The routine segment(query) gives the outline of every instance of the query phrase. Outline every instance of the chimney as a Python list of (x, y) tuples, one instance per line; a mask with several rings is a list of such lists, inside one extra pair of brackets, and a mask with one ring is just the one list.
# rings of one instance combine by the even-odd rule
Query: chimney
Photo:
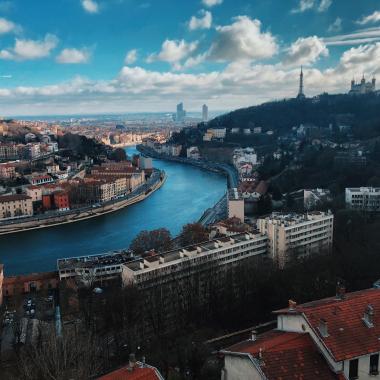
[(129, 356), (129, 364), (128, 369), (131, 373), (133, 371), (136, 365), (136, 358), (134, 353), (131, 353)]
[(326, 320), (324, 319), (320, 319), (319, 326), (318, 328), (320, 333), (322, 337), (327, 337), (329, 336), (328, 331), (328, 324)]
[(291, 300), (289, 300), (288, 303), (289, 304), (288, 309), (290, 311), (295, 311), (296, 309), (297, 303), (295, 301)]
[(374, 311), (374, 310), (372, 305), (367, 305), (364, 315), (363, 320), (367, 327), (370, 328), (374, 327), (373, 321)]
[(254, 329), (251, 333), (251, 339), (249, 340), (253, 341), (253, 342), (257, 340), (257, 331), (255, 330)]
[(345, 294), (346, 290), (344, 284), (342, 282), (338, 281), (336, 288), (336, 299), (339, 300), (344, 300), (345, 298)]
[(145, 368), (146, 361), (145, 356), (142, 356), (141, 363), (141, 367), (144, 368)]

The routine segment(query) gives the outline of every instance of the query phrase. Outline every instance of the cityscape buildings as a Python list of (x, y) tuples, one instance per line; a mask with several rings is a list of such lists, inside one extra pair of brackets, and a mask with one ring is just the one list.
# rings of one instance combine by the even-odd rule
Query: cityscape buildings
[(202, 120), (203, 122), (207, 122), (208, 120), (208, 107), (205, 103), (202, 107)]
[(361, 187), (359, 188), (346, 188), (345, 192), (345, 196), (346, 206), (351, 209), (369, 212), (376, 212), (380, 211), (380, 188), (368, 187)]

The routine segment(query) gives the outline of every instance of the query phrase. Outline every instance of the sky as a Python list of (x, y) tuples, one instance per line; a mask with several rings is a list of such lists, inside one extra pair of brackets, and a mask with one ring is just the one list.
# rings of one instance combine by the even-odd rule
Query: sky
[(306, 96), (313, 96), (322, 92), (337, 93), (347, 92), (352, 78), (360, 80), (363, 74), (369, 79), (380, 72), (380, 0), (375, 0), (0, 0), (0, 116), (30, 115), (77, 114), (174, 111), (177, 103), (183, 101), (187, 111), (199, 111), (205, 102), (211, 110), (219, 111), (236, 109), (272, 100), (292, 97), (297, 94), (299, 69), (303, 65)]

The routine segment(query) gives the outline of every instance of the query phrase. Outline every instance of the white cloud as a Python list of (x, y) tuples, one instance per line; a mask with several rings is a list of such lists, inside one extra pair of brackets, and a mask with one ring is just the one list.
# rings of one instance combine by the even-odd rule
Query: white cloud
[(328, 27), (328, 32), (331, 33), (336, 33), (341, 31), (342, 29), (342, 19), (339, 17), (337, 17), (335, 21)]
[(319, 13), (320, 12), (324, 12), (328, 10), (332, 4), (332, 0), (321, 0), (320, 4), (319, 4), (317, 9)]
[(292, 66), (307, 65), (314, 63), (322, 56), (328, 56), (329, 52), (325, 44), (321, 39), (316, 36), (310, 37), (297, 39), (286, 52), (283, 62), (286, 65)]
[(193, 16), (191, 18), (189, 22), (189, 28), (190, 30), (203, 29), (207, 29), (211, 28), (212, 22), (212, 16), (211, 12), (203, 10), (202, 9), (199, 13), (199, 17)]
[(251, 19), (247, 16), (239, 16), (233, 19), (232, 25), (220, 26), (216, 27), (217, 35), (210, 49), (209, 54), (210, 59), (219, 61), (254, 60), (269, 58), (276, 54), (278, 48), (275, 37), (269, 32), (261, 32), (261, 22), (256, 19)]
[(99, 6), (97, 2), (93, 0), (82, 0), (81, 3), (84, 10), (89, 13), (98, 13), (99, 11)]
[(0, 34), (4, 34), (15, 31), (17, 29), (17, 25), (11, 21), (8, 20), (4, 18), (0, 18)]
[(380, 21), (380, 11), (376, 11), (371, 14), (367, 16), (362, 17), (361, 19), (356, 22), (361, 25), (365, 25), (371, 23), (375, 23)]
[(56, 57), (56, 61), (59, 63), (66, 64), (78, 64), (87, 63), (89, 60), (91, 55), (89, 50), (85, 48), (84, 49), (66, 48), (61, 51), (61, 53)]
[(208, 7), (211, 7), (222, 4), (223, 0), (202, 0), (202, 4)]
[(198, 45), (198, 41), (191, 42), (189, 43), (183, 40), (171, 40), (167, 39), (162, 43), (161, 51), (157, 54), (153, 54), (148, 57), (148, 62), (159, 61), (163, 61), (171, 63), (178, 63), (182, 60), (186, 58), (195, 51)]
[(137, 60), (137, 51), (136, 49), (132, 49), (126, 54), (125, 61), (124, 59), (125, 64), (129, 65), (134, 64)]
[(340, 68), (346, 71), (352, 71), (357, 73), (355, 74), (360, 74), (365, 72), (374, 73), (380, 71), (380, 44), (378, 41), (377, 43), (368, 45), (362, 45), (358, 47), (349, 49), (342, 54), (340, 61)]
[(291, 11), (291, 13), (302, 13), (313, 8), (315, 4), (315, 0), (299, 0), (299, 2), (298, 6)]
[(18, 39), (16, 38), (14, 47), (10, 49), (4, 49), (0, 51), (0, 59), (17, 60), (31, 60), (43, 58), (49, 56), (51, 51), (56, 47), (58, 43), (58, 39), (55, 35), (47, 34), (43, 40), (36, 40)]
[(290, 13), (301, 13), (305, 12), (309, 10), (314, 10), (321, 13), (327, 11), (330, 7), (331, 6), (333, 1), (331, 0), (299, 0), (298, 6), (290, 11), (292, 12)]

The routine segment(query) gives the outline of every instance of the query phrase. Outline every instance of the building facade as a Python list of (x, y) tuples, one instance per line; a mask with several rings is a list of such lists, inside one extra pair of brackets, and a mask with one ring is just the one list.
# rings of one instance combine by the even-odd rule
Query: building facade
[(346, 207), (351, 209), (369, 212), (380, 212), (380, 188), (368, 187), (361, 187), (359, 188), (346, 188), (345, 195)]
[(258, 219), (257, 226), (260, 232), (267, 235), (269, 240), (269, 254), (273, 260), (277, 262), (280, 267), (284, 267), (289, 261), (318, 252), (331, 250), (333, 237), (333, 225), (334, 217), (331, 212), (320, 212), (316, 211), (305, 214), (294, 214), (273, 213), (267, 217)]
[(237, 218), (242, 222), (244, 222), (245, 215), (244, 206), (244, 199), (241, 195), (237, 188), (234, 188), (229, 190), (227, 198), (227, 206), (228, 218)]
[(32, 200), (29, 196), (25, 195), (17, 194), (12, 195), (0, 196), (0, 219), (10, 219), (28, 216), (33, 216), (33, 207)]

